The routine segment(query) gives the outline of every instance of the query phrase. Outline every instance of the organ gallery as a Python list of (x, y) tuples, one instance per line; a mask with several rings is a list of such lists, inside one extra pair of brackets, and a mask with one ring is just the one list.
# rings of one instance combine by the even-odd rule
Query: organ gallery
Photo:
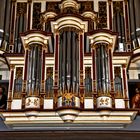
[(140, 108), (140, 72), (139, 68), (140, 64), (140, 51), (139, 47), (140, 43), (140, 21), (136, 7), (140, 5), (138, 0), (133, 1), (129, 0), (64, 0), (60, 1), (46, 0), (11, 0), (7, 0), (3, 17), (5, 23), (1, 23), (0, 38), (1, 47), (0, 48), (0, 85), (4, 90), (4, 94), (7, 98), (5, 107), (0, 109), (0, 114), (4, 120), (4, 124), (13, 129), (27, 129), (55, 127), (60, 126), (63, 128), (65, 124), (70, 124), (74, 127), (79, 124), (83, 126), (91, 124), (95, 128), (102, 128), (102, 126), (109, 128), (123, 128), (133, 122), (137, 116)]

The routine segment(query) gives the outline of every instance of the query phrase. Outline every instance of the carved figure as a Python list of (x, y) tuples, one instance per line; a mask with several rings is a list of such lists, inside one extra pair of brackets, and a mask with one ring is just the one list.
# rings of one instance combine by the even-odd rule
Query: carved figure
[(138, 88), (135, 89), (136, 94), (132, 99), (132, 108), (140, 108), (140, 89)]

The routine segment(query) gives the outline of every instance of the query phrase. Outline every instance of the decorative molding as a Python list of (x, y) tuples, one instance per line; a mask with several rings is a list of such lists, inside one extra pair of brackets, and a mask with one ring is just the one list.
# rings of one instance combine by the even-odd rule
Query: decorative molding
[(72, 8), (76, 10), (77, 11), (79, 11), (80, 6), (81, 5), (76, 2), (78, 1), (72, 0), (64, 0), (60, 5), (59, 3), (59, 7), (61, 10), (61, 12), (65, 11), (63, 10), (67, 8)]
[(81, 31), (81, 30), (85, 32), (89, 31), (88, 30), (88, 21), (84, 21), (77, 17), (71, 16), (64, 16), (66, 17), (62, 17), (58, 19), (55, 21), (51, 21), (51, 28), (53, 33), (57, 30), (61, 30), (62, 28), (69, 27), (73, 27)]
[[(55, 111), (51, 110), (40, 111), (36, 110), (28, 111), (20, 111), (22, 112), (17, 111), (7, 112), (8, 111), (1, 112), (2, 115), (5, 121), (3, 122), (9, 127), (17, 130), (22, 128), (28, 130), (35, 129), (43, 127), (43, 128), (48, 126), (54, 126), (54, 124), (60, 125), (60, 124), (64, 125), (64, 121), (70, 122), (72, 126), (75, 122), (75, 124), (84, 125), (86, 120), (86, 124), (89, 124), (91, 129), (91, 124), (95, 125), (94, 126), (94, 130), (96, 128), (101, 128), (105, 125), (105, 129), (112, 128), (120, 129), (120, 128), (124, 128), (127, 126), (125, 125), (131, 124), (134, 120), (136, 116), (138, 111), (134, 110), (121, 110), (123, 109), (111, 110), (108, 109), (104, 110), (97, 110), (99, 111), (92, 110), (86, 109), (88, 110), (79, 110), (75, 108), (69, 108), (68, 110), (65, 108), (63, 108), (63, 109)], [(85, 127), (88, 128), (88, 127), (89, 126)]]

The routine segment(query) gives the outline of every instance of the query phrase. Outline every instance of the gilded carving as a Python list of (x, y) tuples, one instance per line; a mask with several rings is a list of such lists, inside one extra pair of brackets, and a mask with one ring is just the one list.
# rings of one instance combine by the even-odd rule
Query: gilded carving
[(34, 106), (38, 106), (39, 104), (39, 99), (35, 99), (31, 100), (29, 97), (26, 104), (26, 106), (30, 106), (32, 103)]
[(26, 102), (26, 106), (30, 106), (31, 102), (31, 99), (28, 99), (27, 104)]
[(103, 90), (99, 90), (97, 91), (98, 97), (102, 96), (106, 96), (110, 97), (111, 95), (110, 96), (110, 91), (106, 92), (103, 92)]
[(83, 105), (84, 101), (84, 96), (81, 96), (80, 99), (80, 101)]
[(38, 103), (39, 99), (34, 99), (34, 105), (37, 106), (38, 106)]
[(46, 11), (48, 12), (52, 12), (59, 13), (60, 11), (58, 3), (56, 2), (50, 3), (52, 2), (46, 2)]
[(109, 105), (109, 98), (107, 98), (103, 99), (105, 98), (101, 98), (99, 102), (100, 102), (100, 105)]
[(23, 15), (26, 14), (27, 10), (27, 3), (17, 3), (17, 16)]
[(102, 1), (103, 2), (99, 1), (99, 21), (97, 26), (99, 27), (97, 28), (106, 28), (107, 26), (107, 3)]
[(33, 23), (32, 28), (34, 29), (38, 29), (38, 30), (42, 29), (42, 26), (40, 18), (41, 18), (41, 3), (34, 3), (33, 6)]
[(15, 66), (14, 64), (10, 64), (10, 69), (13, 70), (14, 70)]
[(123, 17), (124, 12), (123, 14), (123, 1), (113, 1), (113, 12), (114, 16), (118, 11)]
[(108, 49), (112, 49), (113, 45), (114, 44), (109, 43), (111, 44), (108, 44)]
[(62, 102), (63, 106), (74, 106), (75, 104), (75, 97), (73, 93), (67, 93), (66, 91), (66, 93), (62, 95)]
[(84, 13), (83, 12), (89, 11), (93, 11), (94, 9), (93, 1), (84, 1), (86, 2), (81, 2), (80, 11), (80, 12)]

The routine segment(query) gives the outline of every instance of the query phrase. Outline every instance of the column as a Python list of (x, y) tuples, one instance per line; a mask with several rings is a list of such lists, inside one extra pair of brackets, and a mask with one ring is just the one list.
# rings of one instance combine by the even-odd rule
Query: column
[(59, 53), (58, 55), (59, 49), (59, 34), (56, 30), (55, 39), (55, 71), (54, 86), (54, 108), (58, 107), (57, 106), (57, 100), (58, 92), (58, 88), (59, 84), (58, 86), (59, 79), (58, 74), (59, 74), (58, 69), (59, 71), (59, 64), (58, 66), (59, 60)]
[(94, 109), (98, 108), (97, 107), (96, 98), (97, 100), (97, 86), (96, 83), (97, 85), (96, 76), (96, 61), (95, 63), (96, 57), (96, 48), (95, 50), (96, 46), (94, 45), (92, 49), (92, 64), (93, 78), (93, 95), (94, 105)]
[(25, 107), (25, 101), (26, 91), (27, 77), (28, 63), (28, 56), (29, 52), (28, 48), (26, 48), (25, 53), (25, 57), (24, 70), (24, 76), (22, 88), (22, 109), (26, 108)]
[(112, 5), (112, 0), (108, 0), (109, 10), (109, 29), (112, 30), (112, 8), (111, 3)]
[(80, 59), (79, 63), (80, 61), (80, 84), (79, 82), (80, 88), (80, 104), (81, 108), (84, 108), (84, 91), (83, 78), (83, 46), (84, 48), (83, 44), (83, 40), (84, 36), (83, 37), (83, 32), (81, 32), (79, 36), (80, 40), (79, 38), (80, 42), (79, 41), (80, 46), (80, 54), (79, 52), (80, 56), (79, 59)]
[(108, 49), (109, 57), (109, 61), (110, 75), (111, 89), (110, 94), (112, 98), (112, 107), (115, 108), (115, 104), (114, 91), (114, 83), (113, 74), (113, 70), (112, 57), (112, 44), (109, 44), (108, 48), (109, 50)]
[(27, 26), (27, 30), (31, 30), (30, 29), (31, 22), (30, 24), (31, 20), (31, 6), (32, 0), (28, 0), (28, 7), (27, 5), (28, 9), (28, 19)]
[(8, 94), (7, 107), (8, 110), (11, 110), (12, 96), (13, 85), (14, 75), (14, 70), (15, 66), (14, 65), (10, 65), (10, 74), (9, 87)]
[(10, 41), (10, 46), (9, 50), (12, 51), (13, 51), (14, 47), (14, 36), (15, 26), (15, 22), (16, 8), (16, 0), (12, 0), (12, 4), (11, 13), (11, 17), (10, 30), (10, 38), (9, 36), (10, 40), (9, 43)]
[(127, 80), (126, 69), (126, 65), (122, 65), (122, 69), (123, 79), (123, 88), (124, 98), (125, 104), (125, 108), (128, 108), (128, 101), (129, 101), (127, 93)]
[(42, 78), (41, 87), (40, 100), (41, 100), (40, 103), (40, 108), (43, 109), (44, 103), (45, 89), (45, 50), (42, 50)]

